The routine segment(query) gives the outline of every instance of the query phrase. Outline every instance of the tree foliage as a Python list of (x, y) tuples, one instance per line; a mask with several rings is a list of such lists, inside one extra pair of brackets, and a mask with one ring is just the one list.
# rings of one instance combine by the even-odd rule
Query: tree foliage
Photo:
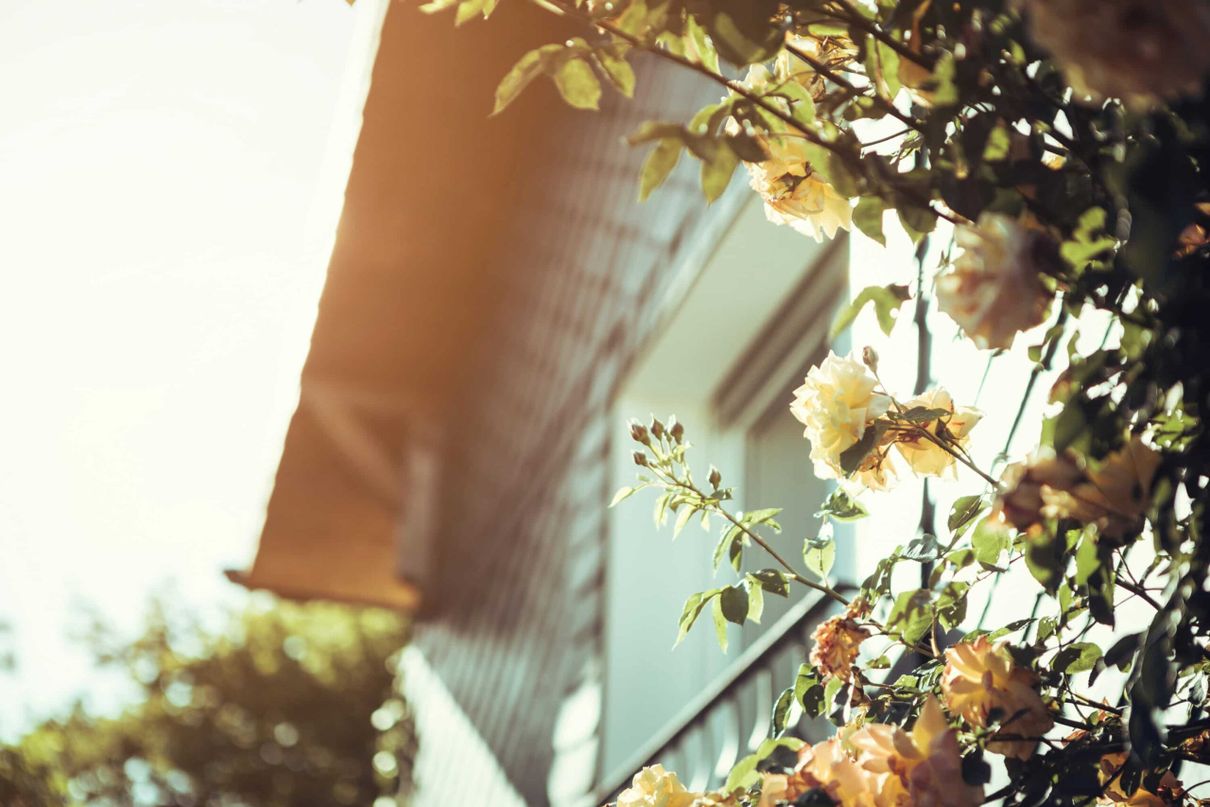
[(393, 658), (407, 638), (407, 623), (394, 613), (321, 604), (265, 603), (259, 599), (219, 633), (209, 632), (182, 613), (157, 605), (151, 611), (143, 634), (132, 643), (101, 627), (92, 637), (98, 664), (126, 672), (140, 696), (118, 715), (97, 715), (78, 705), (65, 715), (44, 721), (13, 747), (0, 750), (0, 803), (18, 805), (82, 804), (97, 805), (368, 805), (407, 781), (415, 747), (408, 708), (396, 691)]

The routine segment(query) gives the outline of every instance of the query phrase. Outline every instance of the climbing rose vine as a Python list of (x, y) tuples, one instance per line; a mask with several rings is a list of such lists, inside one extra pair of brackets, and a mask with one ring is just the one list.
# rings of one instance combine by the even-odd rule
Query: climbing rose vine
[[(1210, 482), (1210, 238), (1210, 110), (1204, 91), (1210, 64), (1210, 3), (1192, 0), (534, 0), (582, 28), (582, 35), (524, 53), (496, 90), (497, 113), (539, 76), (548, 76), (572, 107), (596, 108), (607, 84), (626, 97), (657, 60), (715, 83), (719, 98), (688, 120), (649, 120), (628, 138), (648, 150), (639, 179), (640, 198), (655, 192), (683, 158), (697, 161), (705, 200), (721, 197), (741, 165), (769, 220), (819, 240), (853, 228), (883, 246), (891, 224), (918, 245), (919, 281), (867, 287), (836, 320), (842, 330), (870, 305), (887, 334), (910, 299), (920, 313), (934, 305), (976, 349), (1028, 357), (1030, 381), (995, 393), (1022, 397), (1017, 421), (1043, 411), (1036, 446), (982, 468), (971, 453), (990, 437), (977, 409), (937, 385), (909, 395), (884, 387), (874, 349), (827, 357), (806, 374), (789, 407), (806, 432), (802, 459), (835, 488), (818, 509), (824, 526), (790, 553), (773, 508), (736, 511), (718, 469), (695, 479), (685, 427), (673, 420), (631, 424), (639, 479), (614, 499), (654, 490), (658, 522), (722, 524), (713, 564), (732, 569), (733, 582), (691, 595), (678, 622), (682, 638), (707, 611), (723, 646), (730, 625), (759, 617), (765, 595), (786, 597), (794, 586), (834, 603), (835, 613), (816, 627), (807, 657), (772, 709), (772, 737), (714, 792), (692, 792), (659, 765), (641, 770), (616, 801), (625, 807), (839, 805), (1107, 804), (1162, 805), (1202, 803), (1210, 760), (1210, 610), (1207, 487)], [(860, 521), (894, 486), (921, 479), (964, 488), (942, 528), (909, 533), (854, 586), (831, 574), (836, 548), (830, 523)], [(988, 602), (999, 580), (1010, 577), (1021, 618), (994, 626), (967, 604)], [(456, 9), (458, 23), (490, 15), (499, 0), (432, 0), (424, 10)], [(836, 724), (831, 738), (807, 744), (796, 735), (826, 719)]]

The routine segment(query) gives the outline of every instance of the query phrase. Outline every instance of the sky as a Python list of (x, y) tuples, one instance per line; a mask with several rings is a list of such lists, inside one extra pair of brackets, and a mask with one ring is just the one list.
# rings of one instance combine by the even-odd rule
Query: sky
[(17, 674), (0, 677), (0, 738), (80, 694), (103, 701), (107, 696), (75, 634), (86, 606), (122, 629), (134, 630), (154, 592), (206, 613), (241, 597), (220, 572), (249, 564), (298, 385), (338, 210), (341, 168), (351, 141), (337, 109), (364, 62), (365, 3), (352, 9), (342, 0), (1, 0), (0, 5), (0, 415), (0, 622), (8, 622)]

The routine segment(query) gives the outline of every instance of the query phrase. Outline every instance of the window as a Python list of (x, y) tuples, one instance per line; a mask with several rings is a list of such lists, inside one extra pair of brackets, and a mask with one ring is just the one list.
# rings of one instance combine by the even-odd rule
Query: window
[[(724, 472), (724, 483), (738, 487), (737, 508), (790, 502), (781, 520), (795, 542), (816, 526), (813, 513), (827, 490), (813, 475), (801, 429), (787, 409), (795, 383), (822, 354), (833, 307), (846, 291), (846, 241), (818, 244), (766, 222), (759, 200), (748, 195), (717, 231), (722, 234), (702, 267), (686, 267), (686, 289), (671, 302), (666, 322), (634, 366), (616, 402), (617, 435), (628, 417), (675, 414), (686, 426), (701, 478), (712, 461)], [(769, 616), (761, 625), (732, 630), (732, 650), (726, 657), (718, 651), (712, 631), (697, 626), (674, 652), (675, 620), (687, 595), (712, 585), (711, 552), (715, 538), (690, 525), (676, 542), (651, 524), (651, 495), (640, 494), (613, 511), (607, 567), (602, 771), (609, 772), (625, 762), (679, 713), (693, 697), (732, 662), (740, 649), (775, 621), (788, 605), (765, 600)], [(627, 439), (615, 440), (612, 460), (616, 485), (628, 484), (636, 473)], [(753, 557), (753, 569), (770, 565)]]

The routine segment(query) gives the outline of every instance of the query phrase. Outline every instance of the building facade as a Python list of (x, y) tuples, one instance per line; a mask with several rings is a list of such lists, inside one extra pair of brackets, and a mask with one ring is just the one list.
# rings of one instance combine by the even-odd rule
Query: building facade
[[(404, 654), (401, 677), (416, 711), (420, 746), (415, 804), (582, 805), (606, 802), (640, 765), (659, 758), (696, 788), (718, 783), (733, 763), (768, 735), (770, 706), (807, 654), (807, 635), (829, 608), (811, 597), (768, 604), (762, 625), (734, 629), (729, 655), (720, 653), (709, 630), (697, 629), (673, 651), (677, 616), (687, 595), (712, 585), (711, 537), (691, 528), (676, 542), (654, 527), (643, 495), (607, 510), (612, 491), (633, 479), (626, 419), (675, 415), (685, 424), (698, 463), (715, 463), (739, 490), (738, 509), (781, 506), (788, 555), (818, 526), (813, 515), (828, 489), (813, 477), (801, 429), (788, 412), (791, 391), (826, 352), (833, 313), (854, 286), (916, 280), (917, 251), (898, 233), (886, 251), (856, 237), (820, 243), (769, 223), (740, 170), (721, 200), (706, 206), (698, 189), (696, 162), (684, 158), (664, 187), (643, 205), (635, 201), (641, 154), (621, 142), (644, 119), (685, 120), (720, 93), (697, 75), (638, 58), (639, 88), (633, 100), (609, 96), (598, 113), (573, 112), (538, 85), (500, 117), (486, 119), (494, 82), (526, 48), (567, 37), (569, 32), (536, 11), (503, 7), (493, 20), (454, 30), (448, 18), (424, 16), (411, 4), (378, 5), (378, 48), (368, 66), (361, 127), (318, 321), (256, 562), (240, 581), (290, 594), (386, 604), (416, 613), (415, 642)], [(838, 536), (837, 579), (849, 582), (947, 507), (954, 494), (909, 484), (887, 497), (886, 516)], [(913, 337), (884, 355), (884, 379), (905, 392), (928, 377), (928, 363), (973, 360)], [(981, 379), (969, 377), (953, 390), (957, 399), (977, 404)], [(1024, 383), (1030, 363), (1006, 364), (1002, 383)], [(992, 402), (988, 419), (1006, 424), (1016, 415)], [(854, 340), (876, 334), (859, 321)]]

